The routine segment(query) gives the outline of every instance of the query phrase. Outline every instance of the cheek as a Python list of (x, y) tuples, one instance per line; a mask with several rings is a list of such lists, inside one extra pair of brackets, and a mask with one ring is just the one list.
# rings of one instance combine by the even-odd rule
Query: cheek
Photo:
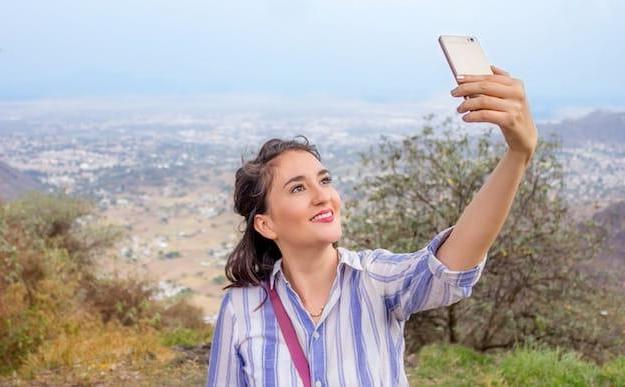
[(342, 203), (341, 198), (338, 192), (336, 191), (335, 190), (334, 201), (338, 210), (340, 210), (341, 204)]
[(282, 221), (283, 225), (287, 227), (295, 223), (300, 223), (304, 221), (307, 221), (307, 217), (310, 213), (310, 209), (307, 201), (303, 200), (299, 200), (294, 200), (284, 201), (283, 205), (280, 212), (279, 217)]

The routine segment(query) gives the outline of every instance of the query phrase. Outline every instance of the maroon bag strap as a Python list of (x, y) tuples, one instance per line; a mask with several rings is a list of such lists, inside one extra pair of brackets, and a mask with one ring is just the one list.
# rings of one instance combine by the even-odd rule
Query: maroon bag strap
[(299, 375), (301, 378), (305, 387), (311, 387), (311, 381), (309, 365), (301, 346), (297, 338), (296, 332), (288, 315), (275, 289), (271, 289), (269, 285), (265, 283), (263, 285), (268, 292), (274, 311), (291, 356)]

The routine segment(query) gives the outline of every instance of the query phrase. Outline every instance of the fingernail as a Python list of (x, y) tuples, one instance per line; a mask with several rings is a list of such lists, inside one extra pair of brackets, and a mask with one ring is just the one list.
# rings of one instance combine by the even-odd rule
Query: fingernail
[(456, 79), (459, 80), (464, 80), (465, 78), (465, 76), (463, 75), (460, 75), (456, 76)]

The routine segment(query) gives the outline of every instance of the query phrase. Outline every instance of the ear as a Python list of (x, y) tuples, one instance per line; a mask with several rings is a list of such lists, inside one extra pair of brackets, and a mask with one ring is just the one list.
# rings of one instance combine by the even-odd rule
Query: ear
[(277, 236), (273, 229), (273, 225), (269, 216), (264, 214), (256, 214), (254, 217), (254, 227), (256, 231), (266, 238), (271, 240), (275, 240)]

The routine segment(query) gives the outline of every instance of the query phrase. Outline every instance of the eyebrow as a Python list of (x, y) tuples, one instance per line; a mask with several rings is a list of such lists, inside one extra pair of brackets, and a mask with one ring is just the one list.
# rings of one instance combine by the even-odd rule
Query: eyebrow
[[(298, 175), (298, 176), (293, 177), (286, 182), (283, 187), (283, 188), (287, 186), (288, 184), (296, 181), (300, 181), (305, 179), (306, 178), (302, 175)], [(329, 170), (325, 169), (322, 169), (317, 173), (317, 177), (318, 176), (325, 174), (330, 174)]]

